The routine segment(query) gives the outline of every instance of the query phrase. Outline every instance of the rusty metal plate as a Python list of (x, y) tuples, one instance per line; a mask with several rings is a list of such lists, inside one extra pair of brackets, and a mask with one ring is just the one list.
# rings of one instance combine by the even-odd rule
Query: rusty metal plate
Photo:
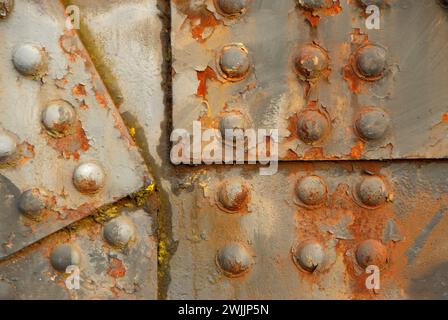
[(380, 30), (366, 28), (365, 1), (302, 1), (286, 0), (274, 1), (262, 0), (236, 1), (204, 0), (200, 1), (174, 0), (172, 4), (173, 100), (173, 127), (191, 131), (193, 121), (200, 121), (203, 128), (219, 128), (221, 122), (230, 112), (249, 118), (247, 126), (257, 129), (279, 129), (279, 155), (281, 160), (397, 159), (444, 158), (448, 156), (448, 110), (446, 104), (448, 94), (444, 85), (448, 80), (448, 65), (443, 61), (448, 52), (445, 40), (448, 30), (447, 12), (438, 1), (380, 1)]
[[(446, 237), (448, 198), (448, 170), (445, 163), (419, 162), (405, 163), (376, 163), (372, 162), (280, 164), (276, 178), (260, 176), (256, 167), (206, 168), (185, 171), (175, 191), (179, 193), (179, 200), (173, 203), (175, 220), (174, 232), (178, 237), (179, 245), (171, 262), (172, 280), (168, 298), (223, 299), (368, 299), (446, 298), (448, 288), (440, 283), (447, 282), (446, 263), (448, 245)], [(368, 290), (365, 284), (367, 263), (380, 267), (380, 290)]]
[(128, 132), (103, 83), (75, 31), (66, 29), (65, 8), (58, 2), (16, 1), (15, 7), (6, 19), (0, 21), (3, 44), (0, 50), (1, 88), (0, 103), (3, 108), (0, 116), (1, 132), (1, 172), (2, 206), (0, 232), (0, 259), (5, 257), (77, 220), (89, 215), (95, 208), (122, 198), (137, 191), (151, 181), (137, 147)]
[[(6, 261), (0, 262), (0, 299), (50, 299), (54, 300), (73, 299), (89, 300), (96, 299), (157, 299), (157, 247), (152, 216), (140, 209), (126, 209), (121, 211), (121, 215), (110, 220), (100, 223), (89, 217), (64, 230), (56, 233), (16, 254)], [(67, 287), (68, 277), (72, 274), (62, 272), (58, 269), (65, 269), (68, 265), (79, 267), (79, 289)], [(71, 253), (71, 259), (64, 258), (64, 250)], [(121, 228), (119, 233), (114, 232), (114, 227)]]

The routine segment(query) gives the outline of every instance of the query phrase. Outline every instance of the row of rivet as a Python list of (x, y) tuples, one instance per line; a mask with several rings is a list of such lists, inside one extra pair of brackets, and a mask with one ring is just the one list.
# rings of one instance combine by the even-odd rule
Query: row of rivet
[[(62, 100), (57, 100), (49, 103), (42, 112), (41, 120), (44, 127), (51, 136), (58, 138), (65, 136), (76, 121), (76, 112), (71, 104)], [(42, 47), (32, 44), (24, 44), (15, 49), (12, 60), (15, 68), (21, 74), (25, 76), (29, 76), (37, 79), (45, 73), (47, 68), (47, 57), (45, 51)], [(106, 177), (104, 171), (101, 166), (94, 162), (87, 162), (77, 166), (74, 171), (72, 180), (74, 185), (78, 191), (89, 194), (96, 193), (104, 186)], [(31, 217), (37, 217), (45, 210), (51, 209), (52, 202), (52, 198), (47, 191), (40, 188), (34, 188), (24, 192), (19, 199), (18, 206), (21, 212)], [(0, 134), (0, 162), (14, 157), (17, 152), (17, 142), (15, 138), (6, 133)]]
[[(356, 186), (356, 202), (368, 208), (374, 209), (379, 207), (386, 203), (388, 196), (387, 184), (380, 176), (367, 176)], [(248, 186), (244, 183), (232, 180), (228, 180), (221, 184), (217, 193), (217, 205), (221, 210), (232, 213), (240, 210), (246, 205), (249, 200), (250, 195)], [(310, 175), (299, 179), (295, 187), (295, 193), (300, 203), (307, 207), (316, 207), (325, 203), (328, 193), (327, 185), (321, 177), (314, 175)]]
[[(230, 278), (239, 277), (243, 275), (249, 271), (254, 262), (253, 256), (247, 247), (239, 243), (233, 242), (225, 245), (217, 252), (216, 258), (216, 262), (223, 274)], [(326, 257), (325, 247), (318, 242), (311, 240), (307, 240), (293, 247), (291, 251), (293, 261), (299, 269), (311, 273), (318, 271), (325, 266)], [(384, 268), (387, 264), (389, 260), (387, 248), (378, 240), (369, 239), (362, 242), (357, 245), (355, 251), (355, 258), (358, 266), (364, 269), (371, 265), (374, 265), (380, 268)]]
[[(122, 249), (128, 246), (135, 238), (135, 228), (131, 221), (125, 217), (121, 216), (111, 220), (103, 226), (103, 236), (109, 245), (118, 249)], [(50, 261), (52, 265), (57, 271), (66, 272), (68, 266), (75, 265), (79, 266), (81, 263), (81, 251), (77, 245), (68, 243), (64, 244), (60, 244), (53, 249), (50, 256)]]

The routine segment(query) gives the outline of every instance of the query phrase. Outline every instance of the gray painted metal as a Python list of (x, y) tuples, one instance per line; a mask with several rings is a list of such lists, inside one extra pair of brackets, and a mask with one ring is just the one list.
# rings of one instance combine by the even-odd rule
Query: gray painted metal
[[(1, 173), (5, 200), (0, 217), (0, 258), (4, 258), (42, 238), (92, 213), (94, 209), (117, 200), (137, 191), (151, 181), (142, 159), (115, 106), (76, 33), (66, 30), (65, 10), (59, 2), (53, 1), (38, 2), (34, 1), (18, 1), (9, 17), (0, 23), (3, 44), (0, 50), (0, 80), (2, 91), (0, 102), (2, 109), (0, 120), (2, 134), (12, 136), (17, 146), (13, 155), (2, 158)], [(76, 118), (69, 121), (69, 132), (61, 134), (46, 130), (41, 121), (43, 112), (47, 105), (56, 101), (72, 107)], [(47, 194), (42, 215), (33, 219), (28, 215), (20, 214), (17, 209), (20, 193), (35, 188)], [(79, 165), (88, 163), (100, 167), (91, 171), (89, 167), (72, 182), (75, 170)], [(17, 50), (29, 42), (40, 49), (44, 63), (41, 67), (39, 53), (28, 48)], [(37, 68), (23, 71), (29, 62), (37, 60)], [(2, 148), (9, 151), (8, 144), (2, 144)], [(61, 126), (66, 124), (62, 119)], [(18, 69), (17, 63), (23, 67)]]
[[(212, 0), (200, 1), (173, 1), (172, 12), (173, 75), (173, 127), (191, 130), (193, 121), (200, 120), (205, 128), (216, 127), (222, 114), (231, 110), (237, 110), (249, 116), (254, 128), (279, 129), (280, 157), (284, 160), (321, 160), (446, 158), (448, 154), (447, 92), (442, 84), (448, 82), (448, 66), (444, 61), (448, 48), (444, 45), (448, 27), (447, 12), (435, 1), (389, 1), (381, 10), (381, 30), (368, 30), (365, 25), (366, 16), (358, 1), (337, 1), (333, 7), (325, 12), (313, 12), (321, 17), (317, 27), (312, 28), (307, 18), (311, 13), (296, 5), (297, 1), (289, 0), (274, 1), (258, 0), (247, 1), (247, 11), (241, 16), (231, 18), (219, 14)], [(350, 61), (359, 49), (368, 43), (379, 45), (387, 49), (385, 76), (377, 81), (365, 81), (351, 71)], [(312, 145), (303, 142), (297, 133), (297, 115), (314, 103), (329, 117), (331, 130), (324, 139)], [(248, 75), (242, 81), (229, 81), (220, 73), (219, 57), (222, 47), (233, 43), (243, 44), (248, 49), (251, 67)], [(319, 45), (328, 56), (328, 69), (321, 71), (329, 74), (304, 82), (295, 70), (295, 62), (303, 47), (313, 43)], [(385, 135), (372, 142), (357, 134), (355, 122), (360, 113), (371, 107), (382, 109), (390, 119), (390, 125), (372, 120), (371, 127), (384, 126)], [(316, 60), (310, 57), (311, 68)]]

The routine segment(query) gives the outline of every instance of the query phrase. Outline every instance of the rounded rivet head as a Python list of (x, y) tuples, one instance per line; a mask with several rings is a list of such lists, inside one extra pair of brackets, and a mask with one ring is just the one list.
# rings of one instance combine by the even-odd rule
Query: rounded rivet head
[(15, 139), (15, 138), (8, 134), (4, 133), (0, 133), (0, 161), (2, 161), (8, 159), (12, 157), (16, 154), (17, 150), (17, 143)]
[(359, 49), (356, 55), (356, 66), (355, 70), (359, 76), (368, 80), (376, 80), (380, 79), (383, 75), (386, 69), (387, 65), (387, 53), (386, 49), (380, 46), (376, 45), (365, 45)]
[(377, 140), (383, 138), (390, 125), (390, 119), (388, 115), (383, 110), (370, 108), (362, 111), (356, 120), (355, 125), (356, 130), (359, 135), (366, 140)]
[(53, 199), (46, 190), (41, 189), (37, 188), (33, 188), (23, 192), (19, 198), (18, 202), (18, 206), (21, 213), (27, 215), (31, 217), (37, 217), (42, 214), (46, 210), (51, 208), (53, 203)]
[(249, 196), (249, 191), (248, 187), (244, 184), (240, 182), (236, 181), (225, 181), (220, 187), (218, 193), (218, 197), (219, 205), (224, 211), (235, 212), (243, 208), (243, 206), (247, 203)]
[(325, 2), (325, 0), (296, 0), (298, 4), (304, 8), (309, 9), (318, 9), (323, 7)]
[(37, 77), (42, 75), (46, 70), (46, 56), (45, 52), (43, 48), (33, 44), (23, 44), (15, 49), (13, 56), (13, 62), (16, 69), (19, 72), (23, 75)]
[(73, 182), (75, 186), (80, 192), (85, 193), (94, 193), (100, 190), (104, 186), (106, 177), (104, 172), (102, 168), (98, 164), (94, 163), (85, 163), (78, 166), (75, 170), (73, 176)]
[(104, 237), (109, 244), (115, 247), (122, 248), (128, 245), (130, 241), (134, 239), (135, 231), (134, 226), (130, 220), (124, 217), (118, 217), (108, 222), (104, 227), (103, 233)]
[(313, 144), (317, 143), (321, 141), (325, 138), (328, 133), (330, 129), (330, 124), (329, 119), (325, 115), (318, 111), (314, 110), (309, 110), (302, 112), (299, 116), (297, 124), (297, 133), (300, 139), (304, 142), (308, 144)]
[(42, 113), (42, 122), (44, 126), (49, 132), (50, 134), (58, 136), (65, 135), (69, 130), (74, 123), (76, 115), (74, 109), (71, 104), (65, 101), (56, 101), (52, 102), (46, 106)]
[(308, 272), (314, 272), (322, 267), (324, 263), (325, 257), (325, 253), (323, 247), (319, 243), (312, 241), (307, 241), (300, 244), (293, 249), (293, 259), (297, 266), (304, 270)]
[(241, 114), (239, 113), (229, 113), (222, 116), (219, 122), (219, 128), (221, 135), (224, 139), (227, 135), (225, 130), (232, 130), (232, 132), (228, 132), (231, 133), (235, 130), (240, 130), (244, 131), (247, 127), (247, 121), (245, 117)]
[(50, 258), (51, 263), (53, 267), (57, 270), (61, 272), (66, 272), (67, 267), (74, 265), (80, 265), (81, 255), (79, 249), (75, 246), (71, 244), (62, 244), (57, 246), (52, 250)]
[(15, 300), (16, 298), (16, 291), (14, 287), (9, 283), (3, 280), (0, 280), (0, 300)]
[(388, 256), (386, 247), (379, 241), (370, 239), (362, 242), (357, 246), (355, 255), (358, 265), (364, 269), (371, 265), (374, 265), (380, 268), (383, 268), (387, 264), (388, 260)]
[(295, 68), (300, 78), (304, 80), (311, 81), (318, 79), (323, 73), (323, 72), (329, 68), (329, 59), (327, 54), (324, 49), (314, 44), (308, 44), (303, 47), (300, 51), (300, 53), (295, 60)]
[(385, 182), (380, 177), (374, 176), (364, 178), (358, 187), (358, 196), (360, 201), (365, 205), (369, 207), (378, 207), (385, 203), (387, 199), (388, 194), (387, 193), (387, 188)]
[(238, 16), (244, 14), (247, 9), (247, 0), (215, 0), (215, 4), (220, 13), (224, 15), (231, 16)]
[(247, 249), (243, 245), (236, 243), (231, 243), (226, 245), (218, 251), (216, 261), (218, 265), (225, 275), (229, 277), (236, 277), (241, 276), (247, 272), (248, 272), (253, 263), (253, 260)]
[(224, 47), (221, 51), (219, 62), (220, 69), (223, 77), (231, 81), (237, 81), (242, 79), (248, 74), (250, 67), (250, 62), (248, 50), (241, 44), (232, 44)]
[(0, 19), (6, 18), (11, 12), (13, 10), (14, 4), (14, 0), (0, 0)]
[(316, 206), (321, 204), (324, 202), (327, 195), (327, 187), (323, 179), (317, 176), (308, 176), (300, 179), (296, 186), (296, 194), (300, 201), (306, 205), (311, 206)]

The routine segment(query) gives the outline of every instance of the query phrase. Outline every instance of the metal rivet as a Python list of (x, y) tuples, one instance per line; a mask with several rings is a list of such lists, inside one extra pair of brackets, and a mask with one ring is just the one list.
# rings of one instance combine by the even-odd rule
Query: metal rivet
[(32, 76), (37, 77), (43, 74), (46, 70), (46, 56), (45, 52), (43, 48), (39, 46), (31, 44), (25, 44), (16, 48), (13, 54), (13, 61), (14, 65), (18, 72), (26, 76)]
[[(242, 114), (238, 113), (229, 113), (222, 116), (219, 123), (219, 128), (221, 135), (221, 136), (224, 140), (226, 138), (228, 134), (226, 133), (230, 133), (232, 138), (236, 139), (235, 135), (238, 133), (233, 131), (236, 130), (241, 130), (243, 134), (245, 129), (247, 129), (248, 125), (248, 121)], [(226, 130), (233, 130), (228, 132)]]
[(380, 268), (384, 267), (388, 261), (388, 256), (386, 247), (379, 241), (370, 239), (363, 242), (358, 245), (356, 251), (356, 258), (358, 265), (364, 269), (371, 265), (374, 265)]
[(52, 102), (46, 106), (42, 113), (42, 122), (45, 127), (49, 132), (50, 134), (58, 136), (65, 135), (69, 130), (74, 123), (76, 116), (75, 111), (72, 105), (65, 101), (61, 101)]
[(318, 111), (314, 110), (309, 110), (302, 112), (299, 116), (297, 124), (297, 133), (300, 139), (304, 142), (308, 144), (313, 144), (317, 143), (321, 141), (325, 138), (328, 133), (330, 129), (330, 124), (329, 119), (325, 115)]
[(53, 203), (53, 199), (46, 190), (41, 189), (37, 188), (33, 188), (22, 193), (18, 201), (18, 205), (19, 209), (22, 213), (31, 217), (37, 217), (42, 214), (46, 210), (51, 208)]
[(87, 193), (94, 193), (100, 190), (104, 186), (106, 177), (104, 172), (102, 168), (98, 164), (94, 163), (85, 163), (78, 166), (75, 170), (73, 176), (73, 181), (75, 186), (80, 192)]
[(380, 139), (384, 136), (390, 125), (390, 119), (388, 115), (383, 110), (379, 109), (369, 108), (362, 111), (359, 115), (355, 123), (355, 127), (358, 134), (363, 138), (367, 140), (376, 140)]
[(386, 49), (380, 46), (368, 44), (360, 48), (356, 53), (355, 70), (358, 76), (367, 80), (378, 80), (383, 76), (387, 66), (387, 53)]
[(317, 80), (329, 66), (329, 59), (327, 54), (324, 49), (314, 44), (309, 44), (304, 46), (301, 50), (299, 55), (295, 60), (295, 65), (296, 71), (302, 80), (310, 81)]
[(245, 13), (247, 9), (247, 0), (215, 0), (215, 4), (221, 14), (225, 15), (230, 16), (237, 16), (241, 15)]
[(358, 196), (361, 202), (365, 205), (371, 207), (376, 207), (380, 206), (386, 202), (387, 196), (387, 188), (385, 182), (379, 177), (375, 176), (371, 176), (363, 179), (363, 181), (359, 184), (358, 189)]
[(103, 233), (104, 237), (109, 244), (116, 247), (121, 248), (127, 246), (131, 240), (133, 240), (135, 234), (135, 230), (133, 225), (131, 221), (124, 217), (118, 217), (108, 222), (104, 227)]
[(296, 0), (300, 6), (301, 6), (307, 9), (318, 9), (323, 7), (325, 2), (325, 0)]
[(241, 44), (231, 44), (224, 47), (221, 51), (219, 62), (220, 69), (224, 78), (233, 81), (237, 81), (242, 79), (248, 74), (250, 67), (249, 53), (245, 46)]
[(10, 14), (13, 9), (14, 5), (14, 0), (0, 0), (0, 17), (1, 19), (5, 18)]
[(218, 265), (226, 276), (231, 277), (236, 277), (241, 276), (247, 272), (248, 272), (253, 263), (252, 257), (246, 248), (240, 244), (236, 243), (231, 243), (226, 245), (218, 251), (216, 261)]
[(325, 253), (323, 247), (319, 243), (312, 241), (307, 241), (300, 244), (293, 249), (293, 259), (297, 266), (304, 270), (308, 272), (314, 272), (322, 267), (324, 263), (325, 257)]
[(220, 208), (224, 210), (224, 211), (235, 212), (243, 208), (243, 206), (247, 203), (249, 195), (249, 191), (248, 187), (244, 184), (240, 182), (234, 181), (225, 181), (220, 187), (218, 193), (218, 199)]
[(323, 179), (317, 176), (308, 176), (300, 179), (297, 184), (296, 189), (296, 194), (300, 201), (306, 205), (311, 206), (315, 206), (319, 205), (323, 203), (327, 195), (327, 187)]
[(50, 260), (53, 267), (57, 270), (61, 272), (65, 272), (68, 266), (75, 265), (80, 265), (81, 255), (79, 250), (76, 246), (69, 244), (61, 244), (54, 248), (51, 253)]
[(10, 135), (5, 133), (0, 133), (0, 161), (2, 161), (12, 157), (16, 154), (17, 150), (17, 143), (15, 139)]
[(12, 300), (16, 299), (16, 291), (14, 287), (9, 283), (3, 280), (0, 280), (0, 300)]

